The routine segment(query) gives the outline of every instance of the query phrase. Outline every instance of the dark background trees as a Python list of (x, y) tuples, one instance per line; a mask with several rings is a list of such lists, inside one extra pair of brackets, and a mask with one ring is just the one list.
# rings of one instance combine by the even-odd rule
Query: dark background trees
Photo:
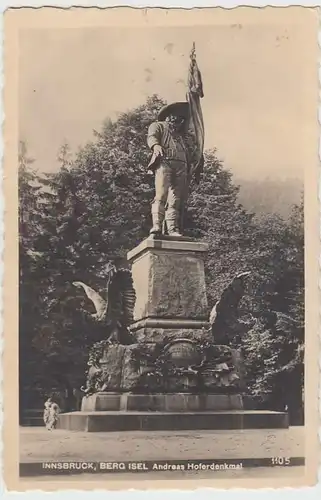
[[(98, 290), (103, 290), (105, 264), (111, 257), (125, 263), (127, 252), (147, 236), (151, 225), (150, 206), (153, 196), (153, 177), (146, 171), (150, 153), (146, 145), (147, 128), (164, 102), (157, 96), (151, 96), (144, 105), (120, 115), (116, 121), (106, 120), (100, 131), (94, 131), (94, 139), (72, 156), (66, 143), (56, 155), (60, 166), (57, 172), (45, 175), (35, 173), (25, 145), (21, 145), (19, 160), (20, 292), (20, 376), (21, 408), (32, 405), (30, 387), (38, 387), (42, 395), (54, 388), (68, 392), (83, 384), (88, 348), (95, 340), (103, 339), (105, 334), (84, 312), (88, 305), (83, 296), (72, 285), (73, 280), (82, 280)], [(251, 271), (249, 288), (240, 308), (241, 317), (250, 321), (248, 331), (235, 341), (245, 354), (249, 394), (260, 396), (261, 403), (278, 407), (300, 407), (302, 383), (304, 328), (303, 204), (291, 207), (292, 213), (286, 220), (275, 214), (250, 213), (239, 202), (239, 187), (233, 183), (232, 174), (217, 158), (215, 149), (205, 154), (205, 167), (199, 185), (192, 185), (186, 218), (186, 233), (209, 242), (209, 251), (206, 267), (209, 307), (213, 305), (229, 282), (241, 271)], [(291, 379), (292, 393), (280, 390)]]

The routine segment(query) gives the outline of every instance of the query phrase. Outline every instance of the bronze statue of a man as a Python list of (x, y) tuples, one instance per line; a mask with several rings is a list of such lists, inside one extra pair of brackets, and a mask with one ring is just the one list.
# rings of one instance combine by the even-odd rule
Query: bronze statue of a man
[[(182, 236), (184, 210), (188, 196), (189, 180), (192, 175), (198, 183), (204, 164), (204, 124), (200, 100), (204, 96), (202, 78), (196, 60), (195, 43), (193, 43), (188, 74), (188, 89), (185, 102), (176, 102), (163, 107), (159, 113), (158, 120), (149, 126), (147, 142), (152, 152), (152, 158), (147, 168), (155, 173), (155, 196), (152, 206), (152, 214), (153, 224), (150, 234), (158, 234), (163, 232), (165, 225), (168, 234), (177, 237)], [(193, 136), (193, 146), (188, 138), (191, 131)]]
[(163, 232), (163, 226), (165, 220), (167, 233), (172, 236), (182, 236), (181, 220), (188, 187), (188, 147), (184, 139), (187, 121), (189, 114), (189, 106), (188, 102), (177, 102), (168, 105), (162, 108), (158, 115), (158, 120), (152, 123), (149, 128), (147, 140), (148, 145), (152, 151), (152, 157), (148, 167), (155, 175), (155, 196), (152, 206), (152, 218), (153, 224), (150, 234), (159, 234)]

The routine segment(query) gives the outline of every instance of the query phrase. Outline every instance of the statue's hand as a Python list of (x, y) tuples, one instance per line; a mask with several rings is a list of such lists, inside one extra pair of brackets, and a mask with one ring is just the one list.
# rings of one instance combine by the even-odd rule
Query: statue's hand
[(153, 148), (153, 152), (157, 157), (162, 156), (160, 157), (164, 156), (163, 152), (163, 148), (159, 145), (155, 144)]

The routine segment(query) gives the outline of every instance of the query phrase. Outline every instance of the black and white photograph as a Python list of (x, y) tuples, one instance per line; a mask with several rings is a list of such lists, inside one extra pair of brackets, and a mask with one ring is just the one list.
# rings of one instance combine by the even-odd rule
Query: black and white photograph
[(309, 484), (317, 481), (317, 466), (308, 458), (317, 440), (316, 420), (317, 331), (316, 327), (317, 257), (313, 245), (313, 231), (317, 239), (317, 173), (318, 163), (317, 82), (317, 14), (315, 9), (210, 9), (185, 11), (157, 9), (46, 9), (11, 9), (6, 29), (16, 34), (11, 60), (16, 72), (16, 133), (13, 160), (5, 175), (16, 176), (18, 205), (12, 230), (17, 226), (17, 307), (10, 319), (19, 318), (8, 336), (15, 343), (19, 364), (15, 434), (18, 440), (19, 481), (44, 489), (47, 481), (61, 489), (68, 480), (82, 490), (82, 481), (109, 489), (116, 480), (126, 488), (135, 481), (183, 481), (201, 485), (203, 480), (236, 488), (240, 479), (263, 484)]

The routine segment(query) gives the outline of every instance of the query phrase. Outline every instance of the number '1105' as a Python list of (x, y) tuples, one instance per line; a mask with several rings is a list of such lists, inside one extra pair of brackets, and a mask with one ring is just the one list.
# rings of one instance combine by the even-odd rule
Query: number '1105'
[(273, 457), (271, 460), (273, 465), (290, 465), (290, 458), (280, 457)]

